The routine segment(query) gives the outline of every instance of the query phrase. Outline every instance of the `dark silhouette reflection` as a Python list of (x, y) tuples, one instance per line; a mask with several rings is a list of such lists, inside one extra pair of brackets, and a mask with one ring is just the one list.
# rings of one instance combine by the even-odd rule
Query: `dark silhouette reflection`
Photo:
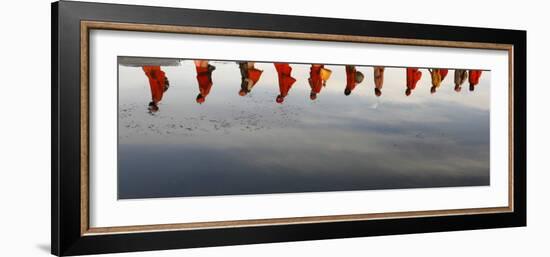
[(196, 77), (199, 85), (199, 93), (196, 98), (196, 102), (200, 104), (204, 103), (210, 91), (213, 84), (212, 79), (212, 73), (215, 69), (215, 66), (209, 64), (209, 61), (203, 60), (195, 60), (194, 62), (195, 64), (197, 75)]
[(374, 69), (374, 80), (375, 86), (374, 91), (376, 96), (379, 97), (382, 95), (382, 91), (384, 80), (384, 73), (385, 67), (377, 66), (375, 66)]
[(462, 84), (464, 83), (468, 76), (467, 71), (463, 69), (458, 69), (454, 71), (454, 77), (455, 87), (454, 89), (456, 92), (460, 92), (462, 88)]
[(251, 92), (252, 88), (256, 85), (260, 78), (263, 72), (263, 71), (255, 68), (254, 66), (254, 62), (238, 62), (239, 67), (241, 74), (241, 88), (239, 92), (239, 96), (244, 96)]
[[(128, 58), (120, 65), (134, 67), (141, 67), (149, 80), (152, 98), (148, 105), (148, 109), (151, 114), (158, 112), (159, 108), (158, 104), (162, 99), (164, 93), (169, 87), (170, 83), (161, 67), (170, 66), (175, 66), (173, 62), (165, 60), (153, 61), (141, 59), (134, 60)], [(196, 71), (196, 77), (199, 88), (199, 93), (196, 98), (196, 102), (200, 104), (204, 103), (213, 85), (212, 74), (216, 67), (211, 64), (212, 60), (194, 60)], [(237, 61), (241, 76), (241, 84), (238, 93), (241, 97), (249, 94), (262, 77), (264, 71), (255, 67), (258, 62), (248, 61)], [(323, 64), (310, 64), (308, 83), (311, 89), (309, 97), (312, 101), (316, 100), (333, 72)], [(283, 103), (296, 80), (292, 75), (292, 68), (290, 63), (273, 63), (278, 76), (279, 92), (276, 98), (276, 103)], [(480, 80), (482, 70), (454, 69), (454, 91), (461, 92), (462, 86), (468, 78), (470, 91), (474, 91)], [(362, 83), (365, 77), (363, 73), (357, 70), (356, 65), (340, 65), (345, 67), (346, 83), (344, 93), (348, 97), (358, 84)], [(423, 76), (419, 68), (406, 67), (406, 88), (405, 95), (410, 96)], [(386, 66), (360, 66), (373, 68), (374, 94), (377, 98), (382, 96)], [(431, 84), (430, 93), (435, 94), (448, 74), (449, 70), (441, 68), (427, 68), (430, 74)], [(175, 64), (179, 65), (180, 59)]]
[(406, 96), (410, 96), (413, 90), (415, 89), (418, 82), (421, 78), (422, 76), (422, 72), (417, 68), (406, 68), (406, 88), (407, 86), (405, 93)]
[(440, 86), (443, 80), (444, 80), (448, 73), (448, 69), (428, 69), (430, 73), (431, 77), (432, 86), (430, 90), (431, 94), (435, 94), (437, 90)]
[(311, 88), (310, 97), (311, 100), (315, 100), (323, 87), (326, 86), (326, 81), (330, 78), (331, 72), (329, 69), (324, 68), (324, 65), (318, 64), (312, 64), (310, 68), (310, 76), (308, 80), (309, 84)]
[(150, 89), (151, 89), (152, 101), (148, 105), (148, 109), (150, 113), (156, 113), (159, 109), (158, 104), (162, 99), (164, 93), (169, 87), (169, 81), (165, 74), (165, 72), (161, 70), (160, 66), (142, 66), (142, 69), (145, 73), (149, 81)]
[(280, 94), (276, 97), (276, 102), (278, 103), (282, 103), (284, 102), (284, 98), (288, 95), (288, 93), (292, 86), (296, 81), (296, 79), (291, 76), (291, 73), (292, 69), (288, 63), (274, 63), (274, 65), (278, 74), (278, 78)]
[(470, 83), (469, 89), (470, 91), (474, 91), (476, 85), (479, 84), (479, 80), (481, 76), (482, 72), (481, 70), (469, 70), (469, 85)]
[(346, 73), (346, 87), (344, 93), (346, 96), (350, 95), (353, 90), (355, 89), (356, 85), (362, 82), (364, 78), (364, 76), (361, 72), (356, 70), (355, 66), (351, 65), (346, 65), (345, 69)]

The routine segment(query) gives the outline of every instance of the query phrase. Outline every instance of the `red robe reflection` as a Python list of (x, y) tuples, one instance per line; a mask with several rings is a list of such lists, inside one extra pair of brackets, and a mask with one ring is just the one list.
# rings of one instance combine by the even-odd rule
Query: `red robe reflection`
[(206, 98), (209, 94), (213, 84), (212, 79), (212, 73), (215, 68), (214, 66), (209, 64), (208, 61), (195, 61), (196, 72), (197, 72), (196, 78), (199, 86), (199, 93), (196, 99), (197, 103), (201, 104), (205, 102)]
[(167, 80), (165, 72), (161, 70), (160, 66), (142, 66), (142, 68), (148, 78), (151, 91), (152, 99), (153, 104), (156, 105), (162, 100), (163, 94), (166, 88)]
[(244, 96), (251, 92), (252, 88), (257, 84), (263, 72), (263, 71), (258, 69), (254, 67), (254, 62), (241, 62), (240, 61), (239, 66), (241, 73), (241, 88), (239, 92), (239, 95)]
[(422, 76), (422, 72), (417, 68), (406, 68), (406, 87), (407, 85), (406, 95), (409, 96), (414, 89), (415, 89), (418, 82), (421, 78)]
[(469, 70), (468, 73), (468, 78), (470, 86), (470, 91), (472, 91), (476, 88), (474, 87), (479, 84), (479, 82), (482, 72), (481, 70)]
[(446, 69), (439, 69), (439, 70), (441, 77), (441, 81), (443, 81), (446, 77), (448, 75), (448, 71), (450, 70)]
[(288, 63), (274, 63), (274, 65), (278, 74), (278, 77), (280, 93), (277, 97), (276, 100), (277, 103), (282, 103), (287, 95), (292, 86), (296, 81), (296, 79), (291, 76), (291, 73), (292, 69)]
[(255, 85), (259, 80), (261, 76), (263, 71), (255, 68), (250, 68), (252, 69), (248, 69), (248, 78), (254, 83), (251, 85)]
[(479, 80), (481, 76), (482, 72), (481, 70), (470, 70), (469, 73), (469, 83), (473, 85), (475, 85), (479, 84)]

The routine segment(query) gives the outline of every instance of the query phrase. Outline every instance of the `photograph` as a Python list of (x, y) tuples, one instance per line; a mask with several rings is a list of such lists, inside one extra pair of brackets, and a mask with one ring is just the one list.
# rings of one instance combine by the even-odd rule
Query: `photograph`
[(166, 58), (131, 56), (118, 56), (118, 199), (266, 194), (451, 187), (490, 186), (490, 106), (491, 71), (475, 69), (455, 69), (451, 67), (407, 67), (324, 63), (275, 62), (248, 60), (209, 60), (180, 57)]
[[(51, 215), (25, 227), (50, 227), (49, 238), (36, 247), (58, 256), (158, 251), (204, 247), (208, 250), (249, 244), (260, 249), (251, 255), (286, 255), (266, 248), (279, 246), (301, 255), (286, 243), (326, 245), (333, 249), (321, 253), (360, 252), (351, 245), (333, 245), (328, 239), (365, 240), (371, 254), (394, 249), (413, 256), (415, 247), (425, 256), (428, 248), (440, 253), (457, 245), (442, 243), (441, 236), (461, 237), (472, 242), (455, 253), (465, 256), (509, 250), (510, 240), (527, 226), (527, 29), (509, 23), (510, 12), (493, 12), (502, 19), (488, 19), (487, 13), (493, 6), (456, 5), (450, 13), (434, 2), (404, 16), (392, 9), (369, 7), (370, 13), (356, 4), (313, 5), (293, 1), (292, 6), (274, 2), (272, 8), (261, 10), (264, 5), (246, 5), (199, 2), (212, 8), (198, 8), (189, 3), (121, 4), (93, 2), (63, 1), (51, 3), (51, 29), (35, 29), (45, 22), (31, 22), (35, 27), (16, 29), (20, 35), (51, 34), (51, 44), (36, 44), (35, 40), (22, 40), (38, 46), (25, 48), (31, 52), (43, 45), (51, 48), (51, 69), (36, 69), (37, 74), (12, 77), (41, 80), (48, 71), (52, 82), (46, 93), (17, 94), (19, 103), (8, 106), (29, 109), (27, 116), (13, 110), (6, 113), (23, 117), (24, 122), (5, 125), (16, 130), (29, 128), (21, 138), (5, 133), (19, 144), (27, 159), (15, 161), (16, 166), (34, 163), (33, 156), (50, 158), (50, 184), (45, 177), (32, 178), (34, 188), (41, 183), (50, 188), (50, 199), (42, 199), (44, 194), (27, 194), (30, 199), (13, 199), (25, 204), (36, 198), (50, 209)], [(24, 142), (32, 142), (42, 118), (51, 122), (49, 149), (30, 155)], [(36, 115), (37, 103), (45, 98), (51, 100), (51, 115)], [(503, 5), (505, 10), (533, 14), (520, 8)], [(25, 91), (39, 82), (13, 87)], [(17, 174), (31, 179), (29, 172), (7, 172)], [(501, 228), (495, 233), (473, 231)], [(15, 59), (25, 62), (20, 53), (14, 52)], [(521, 245), (520, 252), (533, 245)], [(38, 206), (26, 204), (35, 212)], [(471, 230), (463, 233), (446, 232)]]

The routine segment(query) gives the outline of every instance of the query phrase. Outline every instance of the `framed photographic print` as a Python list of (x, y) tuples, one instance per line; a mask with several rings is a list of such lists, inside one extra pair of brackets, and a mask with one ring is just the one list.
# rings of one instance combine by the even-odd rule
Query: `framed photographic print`
[(61, 1), (52, 4), (52, 254), (73, 255), (398, 234), (526, 226), (526, 31), (276, 15)]

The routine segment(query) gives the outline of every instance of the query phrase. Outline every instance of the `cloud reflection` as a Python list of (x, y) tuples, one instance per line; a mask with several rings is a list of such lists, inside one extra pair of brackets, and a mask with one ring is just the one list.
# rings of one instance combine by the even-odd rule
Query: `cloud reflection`
[(452, 76), (439, 82), (437, 94), (431, 95), (432, 82), (428, 71), (418, 82), (412, 96), (406, 97), (407, 80), (405, 68), (385, 68), (381, 97), (375, 95), (375, 73), (373, 67), (356, 67), (365, 77), (362, 83), (357, 84), (349, 96), (343, 94), (346, 84), (346, 73), (343, 66), (325, 65), (332, 73), (315, 100), (311, 100), (312, 85), (308, 80), (312, 75), (312, 65), (292, 65), (292, 76), (297, 80), (282, 105), (276, 105), (274, 99), (280, 92), (277, 73), (272, 64), (256, 63), (251, 67), (262, 71), (261, 78), (253, 83), (254, 90), (246, 90), (246, 94), (237, 94), (246, 84), (236, 62), (209, 62), (217, 67), (213, 75), (214, 84), (206, 102), (201, 105), (195, 103), (197, 88), (196, 72), (192, 60), (161, 67), (170, 79), (170, 88), (159, 105), (162, 110), (151, 116), (143, 109), (143, 103), (150, 100), (149, 86), (141, 68), (119, 65), (119, 199), (135, 198), (327, 191), (489, 185), (489, 108), (490, 72), (483, 72), (473, 93), (465, 89), (457, 94)]

